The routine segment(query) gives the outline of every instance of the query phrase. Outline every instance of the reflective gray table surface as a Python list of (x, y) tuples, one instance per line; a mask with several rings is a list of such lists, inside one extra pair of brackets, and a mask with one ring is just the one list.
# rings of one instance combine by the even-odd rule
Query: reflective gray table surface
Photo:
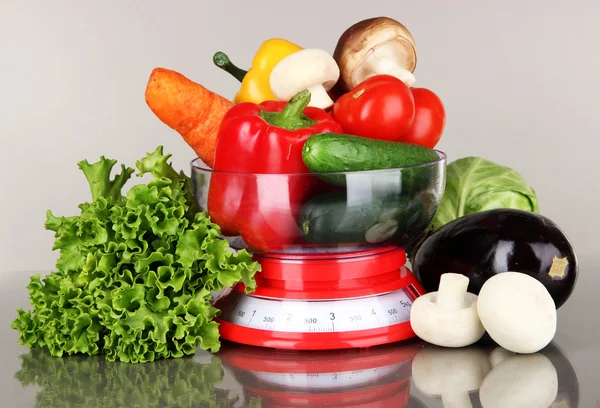
[(531, 355), (508, 355), (493, 344), (485, 343), (463, 349), (442, 349), (414, 340), (369, 349), (328, 352), (292, 352), (249, 347), (224, 342), (221, 351), (215, 355), (200, 351), (193, 357), (142, 364), (109, 363), (98, 357), (77, 357), (55, 358), (40, 350), (31, 351), (17, 344), (18, 335), (9, 325), (19, 307), (29, 308), (26, 287), (31, 272), (0, 273), (1, 326), (0, 331), (0, 408), (90, 407), (126, 408), (143, 407), (416, 407), (510, 407), (600, 408), (600, 309), (595, 299), (600, 279), (596, 271), (600, 259), (582, 258), (580, 262), (580, 277), (574, 294), (559, 311), (558, 331), (553, 342), (541, 352)]

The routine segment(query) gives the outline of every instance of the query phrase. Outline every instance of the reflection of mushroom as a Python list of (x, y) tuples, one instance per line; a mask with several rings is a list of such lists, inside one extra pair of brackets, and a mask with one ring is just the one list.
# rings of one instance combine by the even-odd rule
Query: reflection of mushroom
[(489, 358), (492, 366), (493, 367), (497, 366), (497, 365), (511, 357), (515, 356), (517, 354), (500, 347), (496, 347), (490, 354)]
[(477, 304), (477, 309), (481, 322), (490, 336), (497, 344), (510, 351), (517, 353), (534, 353), (540, 350), (550, 343), (556, 333), (557, 317), (555, 303), (547, 290), (541, 282), (527, 274), (516, 272), (505, 272), (496, 275), (486, 281), (479, 292)]
[(418, 199), (423, 206), (423, 210), (426, 215), (429, 215), (434, 213), (439, 202), (438, 197), (438, 192), (433, 188), (429, 188), (422, 191), (417, 194)]
[(365, 235), (365, 239), (367, 242), (375, 244), (384, 242), (389, 239), (395, 234), (398, 229), (398, 223), (395, 219), (390, 219), (376, 224), (366, 231)]
[(318, 49), (304, 49), (289, 55), (280, 61), (273, 69), (270, 76), (270, 85), (273, 92), (278, 99), (284, 101), (288, 101), (297, 93), (305, 89), (309, 90), (311, 94), (311, 101), (308, 105), (326, 109), (332, 106), (333, 102), (327, 92), (333, 87), (339, 78), (340, 72), (335, 60), (326, 51)]
[(415, 387), (421, 392), (430, 396), (441, 396), (443, 407), (472, 407), (469, 394), (471, 392), (477, 391), (491, 368), (487, 354), (484, 350), (476, 348), (447, 349), (429, 346), (418, 353), (413, 360), (412, 367), (412, 377)]
[(382, 212), (378, 218), (379, 223), (383, 223), (394, 220), (395, 221), (401, 214), (402, 216), (402, 212), (406, 210), (404, 207), (400, 207), (402, 208), (392, 208)]
[(478, 341), (485, 332), (477, 314), (477, 295), (467, 292), (469, 279), (459, 274), (445, 273), (441, 277), (438, 291), (422, 295), (415, 300), (411, 308), (410, 323), (417, 336), (430, 343), (446, 347), (462, 347), (470, 345)]
[(341, 74), (339, 86), (345, 91), (349, 91), (365, 79), (378, 74), (388, 74), (398, 78), (410, 86), (415, 82), (413, 73), (417, 61), (415, 41), (406, 27), (397, 21), (386, 17), (379, 17), (363, 20), (353, 25), (343, 33), (338, 41), (333, 55), (340, 68)]
[(537, 353), (526, 355), (513, 355), (496, 363), (490, 373), (486, 376), (481, 385), (479, 396), (483, 408), (528, 407), (526, 408), (549, 407), (556, 398), (558, 390), (558, 377), (556, 369), (550, 360), (544, 355)]

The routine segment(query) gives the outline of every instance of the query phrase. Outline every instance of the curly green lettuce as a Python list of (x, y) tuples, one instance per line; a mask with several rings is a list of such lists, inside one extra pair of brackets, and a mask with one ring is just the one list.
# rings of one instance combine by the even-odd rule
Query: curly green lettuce
[(79, 165), (90, 185), (92, 200), (79, 206), (79, 216), (57, 217), (48, 210), (45, 228), (55, 232), (54, 250), (60, 251), (55, 271), (41, 279), (39, 275), (32, 276), (28, 288), (33, 311), (18, 310), (18, 316), (10, 325), (20, 333), (19, 343), (31, 348), (47, 348), (53, 357), (80, 353), (88, 355), (105, 354), (107, 360), (136, 363), (194, 354), (197, 348), (217, 352), (220, 348), (218, 323), (213, 319), (219, 311), (210, 304), (211, 293), (243, 281), (249, 292), (255, 289), (254, 276), (261, 268), (244, 249), (235, 253), (229, 250), (228, 242), (221, 237), (219, 227), (195, 205), (190, 179), (182, 173), (177, 173), (168, 162), (171, 155), (165, 155), (161, 146), (136, 163), (139, 177), (149, 174), (153, 177), (150, 182), (133, 186), (124, 196), (120, 191), (135, 171), (122, 165), (120, 173), (111, 179), (111, 171), (117, 161), (101, 157), (100, 161), (92, 164), (82, 160)]
[[(127, 407), (134, 408), (183, 407), (239, 407), (239, 397), (218, 386), (224, 379), (223, 367), (220, 359), (213, 356), (209, 364), (201, 364), (190, 357), (157, 361), (152, 364), (129, 364), (117, 362), (108, 364), (102, 356), (74, 356), (60, 359), (51, 357), (46, 350), (37, 349), (21, 356), (21, 368), (14, 376), (23, 387), (35, 385), (40, 388), (36, 395), (36, 407), (51, 408), (55, 407), (86, 408)], [(245, 406), (249, 408), (260, 408), (261, 402), (257, 397), (249, 400)]]

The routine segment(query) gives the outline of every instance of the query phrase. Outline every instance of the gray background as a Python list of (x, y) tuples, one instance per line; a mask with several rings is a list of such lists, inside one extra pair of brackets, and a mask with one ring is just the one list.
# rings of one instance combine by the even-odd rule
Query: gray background
[(442, 98), (447, 108), (447, 128), (438, 148), (446, 152), (450, 161), (469, 155), (478, 155), (519, 170), (538, 193), (543, 213), (560, 225), (572, 239), (580, 255), (597, 253), (595, 231), (600, 227), (597, 210), (600, 206), (597, 163), (600, 66), (598, 52), (600, 2), (596, 1), (410, 1), (200, 1), (34, 1), (0, 0), (0, 163), (0, 215), (0, 273), (10, 270), (42, 270), (51, 269), (58, 254), (51, 251), (53, 234), (43, 229), (46, 208), (58, 215), (74, 215), (77, 205), (89, 198), (88, 185), (75, 164), (82, 159), (97, 160), (101, 154), (131, 164), (161, 143), (172, 154), (177, 168), (186, 170), (194, 154), (178, 135), (161, 123), (144, 103), (144, 90), (151, 70), (158, 66), (174, 69), (224, 96), (233, 97), (239, 86), (235, 80), (211, 64), (214, 51), (225, 50), (240, 66), (248, 66), (261, 41), (271, 37), (284, 37), (304, 47), (318, 47), (332, 52), (340, 34), (355, 21), (384, 14), (405, 23), (414, 35), (418, 46), (417, 86), (430, 88)]

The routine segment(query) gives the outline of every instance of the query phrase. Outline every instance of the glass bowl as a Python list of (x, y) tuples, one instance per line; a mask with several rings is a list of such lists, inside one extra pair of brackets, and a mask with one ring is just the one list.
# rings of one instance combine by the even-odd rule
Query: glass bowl
[(194, 195), (198, 206), (209, 214), (213, 222), (220, 226), (222, 235), (234, 249), (246, 248), (255, 253), (280, 253), (284, 254), (329, 253), (375, 249), (392, 245), (404, 247), (420, 235), (428, 226), (436, 213), (445, 185), (446, 155), (437, 150), (438, 159), (424, 164), (390, 169), (333, 173), (262, 174), (215, 171), (206, 167), (199, 158), (191, 162)]

